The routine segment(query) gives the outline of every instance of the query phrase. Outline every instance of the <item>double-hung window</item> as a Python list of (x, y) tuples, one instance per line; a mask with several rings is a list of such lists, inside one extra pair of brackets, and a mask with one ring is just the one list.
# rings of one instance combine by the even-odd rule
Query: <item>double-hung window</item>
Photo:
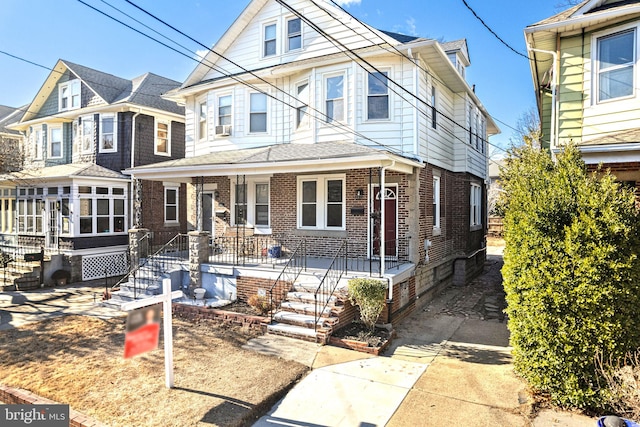
[(304, 128), (309, 127), (308, 105), (309, 103), (309, 86), (308, 82), (304, 82), (297, 85), (296, 89), (297, 93), (297, 97), (300, 104), (296, 109), (296, 128)]
[(301, 22), (301, 18), (294, 18), (287, 21), (287, 51), (291, 51), (296, 50), (301, 48), (302, 44)]
[(480, 185), (473, 183), (471, 184), (470, 205), (470, 224), (472, 228), (476, 228), (482, 226), (482, 191)]
[(255, 183), (255, 225), (258, 227), (262, 227), (269, 226), (269, 183)]
[(389, 119), (389, 104), (388, 81), (388, 72), (370, 72), (368, 75), (367, 111), (368, 120)]
[(81, 85), (79, 79), (74, 79), (76, 80), (71, 80), (64, 83), (60, 83), (58, 87), (59, 96), (58, 100), (59, 102), (58, 106), (60, 111), (65, 111), (67, 110), (80, 108), (80, 91)]
[(50, 126), (49, 135), (49, 148), (48, 157), (53, 159), (58, 158), (62, 158), (63, 154), (62, 147), (62, 126)]
[(636, 54), (636, 29), (631, 29), (597, 38), (597, 62), (596, 66), (598, 91), (598, 101), (605, 101), (618, 98), (632, 96), (634, 92), (634, 81)]
[(218, 97), (218, 125), (223, 126), (228, 126), (232, 124), (232, 95), (226, 95)]
[(94, 123), (93, 116), (89, 115), (90, 116), (84, 116), (80, 118), (81, 126), (80, 124), (81, 136), (81, 149), (82, 153), (88, 153), (92, 152), (94, 144)]
[(165, 183), (164, 194), (164, 223), (177, 223), (178, 221), (179, 193), (179, 186), (167, 186)]
[(469, 104), (468, 124), (468, 128), (469, 144), (473, 146), (473, 113), (474, 109), (472, 104)]
[(301, 228), (320, 229), (344, 229), (345, 223), (345, 181), (344, 176), (338, 175), (332, 175), (328, 176), (308, 177), (304, 176), (298, 178), (298, 226)]
[(100, 152), (117, 152), (117, 123), (115, 114), (102, 114), (100, 120), (100, 127), (99, 148)]
[(436, 88), (433, 84), (431, 87), (431, 125), (433, 129), (437, 129), (437, 107), (436, 103), (437, 101)]
[(207, 139), (207, 101), (199, 101), (198, 104), (198, 139), (201, 141)]
[(269, 227), (270, 197), (270, 184), (262, 179), (259, 180), (253, 179), (239, 183), (235, 183), (234, 187), (235, 189), (232, 200), (234, 217), (234, 224), (239, 225), (258, 228), (265, 228)]
[(433, 226), (435, 230), (440, 228), (441, 205), (440, 204), (440, 176), (434, 176), (433, 179)]
[(267, 132), (267, 95), (263, 93), (250, 93), (250, 100), (249, 129), (250, 133), (262, 133)]
[(272, 24), (266, 25), (263, 28), (264, 33), (263, 36), (263, 55), (264, 57), (276, 55), (277, 42), (276, 39), (277, 28), (275, 23)]
[(43, 157), (43, 133), (41, 128), (35, 130), (33, 134), (34, 136), (34, 158), (37, 160), (41, 160)]
[(159, 155), (170, 156), (171, 152), (170, 135), (170, 122), (156, 119), (155, 122), (155, 149), (154, 154)]
[(325, 81), (326, 85), (325, 100), (326, 98), (326, 120), (329, 124), (335, 121), (344, 121), (344, 75), (339, 75), (337, 76), (327, 77)]

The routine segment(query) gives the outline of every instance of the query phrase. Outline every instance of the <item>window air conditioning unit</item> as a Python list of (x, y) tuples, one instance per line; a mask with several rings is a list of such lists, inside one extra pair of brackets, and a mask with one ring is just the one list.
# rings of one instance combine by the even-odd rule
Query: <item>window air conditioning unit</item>
[(215, 132), (216, 136), (230, 136), (231, 132), (231, 125), (219, 125), (215, 127)]

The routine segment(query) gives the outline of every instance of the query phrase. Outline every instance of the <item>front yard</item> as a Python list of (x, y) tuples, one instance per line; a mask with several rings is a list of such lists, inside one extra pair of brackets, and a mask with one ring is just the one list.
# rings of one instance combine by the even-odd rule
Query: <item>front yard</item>
[(255, 417), (269, 409), (288, 387), (307, 372), (307, 368), (298, 363), (262, 355), (240, 348), (254, 333), (231, 327), (208, 322), (194, 324), (174, 319), (174, 357), (175, 389), (165, 389), (162, 337), (158, 350), (127, 360), (123, 358), (125, 318), (117, 318), (106, 320), (81, 316), (67, 316), (0, 332), (0, 383), (28, 390), (61, 403), (70, 404), (72, 408), (111, 426), (225, 426), (250, 425)]

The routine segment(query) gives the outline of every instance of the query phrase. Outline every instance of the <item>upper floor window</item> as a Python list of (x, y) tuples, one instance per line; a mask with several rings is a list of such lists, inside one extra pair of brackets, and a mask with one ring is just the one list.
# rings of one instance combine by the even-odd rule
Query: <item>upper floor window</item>
[(326, 121), (329, 123), (336, 121), (344, 121), (344, 75), (340, 75), (326, 78)]
[(80, 139), (81, 141), (81, 151), (84, 153), (88, 153), (92, 152), (94, 144), (94, 123), (93, 116), (84, 116), (80, 118), (81, 124), (80, 129), (81, 135)]
[(601, 37), (597, 39), (597, 69), (598, 101), (604, 101), (623, 97), (632, 96), (634, 92), (634, 77), (636, 33), (636, 29), (632, 29)]
[(41, 160), (43, 157), (43, 134), (42, 129), (36, 129), (34, 132), (34, 158), (37, 160)]
[(263, 57), (271, 56), (276, 54), (276, 23), (270, 24), (263, 27), (264, 34), (263, 37)]
[(287, 51), (290, 51), (300, 49), (302, 45), (301, 20), (300, 18), (294, 18), (287, 21)]
[(249, 131), (252, 133), (256, 133), (267, 132), (267, 95), (263, 93), (250, 93), (250, 104)]
[(232, 95), (226, 95), (218, 98), (218, 125), (223, 126), (228, 126), (232, 124)]
[(116, 135), (117, 127), (116, 115), (112, 114), (102, 114), (100, 122), (100, 135), (99, 139), (100, 143), (99, 148), (100, 152), (117, 152), (117, 139)]
[(51, 126), (49, 133), (49, 147), (48, 158), (62, 158), (63, 154), (62, 143), (62, 126)]
[(388, 72), (373, 72), (368, 74), (368, 79), (367, 116), (369, 120), (384, 119), (389, 119), (389, 104), (388, 81)]
[(474, 125), (473, 118), (473, 105), (469, 104), (468, 124), (468, 128), (469, 144), (473, 146), (473, 123)]
[(436, 91), (436, 87), (432, 84), (431, 91), (431, 125), (433, 129), (437, 129), (437, 106), (436, 104), (437, 100)]
[(207, 101), (202, 101), (198, 103), (198, 139), (203, 140), (207, 139)]
[(168, 156), (171, 154), (170, 145), (170, 123), (167, 121), (161, 121), (156, 119), (155, 124), (156, 124), (155, 135), (156, 135), (155, 142), (155, 147), (154, 154), (159, 155), (163, 155)]
[(62, 83), (59, 84), (59, 111), (64, 111), (66, 110), (80, 108), (80, 81), (77, 79)]
[(296, 90), (297, 94), (297, 98), (300, 104), (296, 109), (296, 128), (307, 127), (309, 126), (308, 106), (309, 102), (309, 86), (308, 82), (304, 82), (297, 85)]

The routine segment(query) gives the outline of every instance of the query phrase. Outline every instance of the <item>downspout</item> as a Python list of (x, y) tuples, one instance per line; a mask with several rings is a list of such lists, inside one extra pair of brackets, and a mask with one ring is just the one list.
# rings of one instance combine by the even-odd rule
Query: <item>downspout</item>
[[(385, 272), (386, 252), (386, 241), (385, 237), (386, 231), (385, 224), (386, 214), (385, 197), (386, 193), (385, 180), (385, 175), (386, 169), (395, 166), (395, 160), (394, 159), (390, 165), (384, 166), (380, 169), (380, 205), (381, 209), (380, 226), (380, 276), (384, 277)], [(386, 302), (387, 306), (387, 323), (392, 323), (392, 318), (391, 313), (393, 301), (393, 284), (387, 277), (388, 291), (388, 297)]]
[[(136, 179), (134, 173), (131, 176), (131, 188), (130, 207), (131, 219), (135, 224), (131, 224), (133, 229), (133, 225), (137, 227), (139, 226), (136, 219), (135, 204), (137, 193), (135, 186)], [(136, 129), (136, 117), (141, 114), (140, 109), (139, 111), (132, 116), (132, 129), (131, 152), (131, 160), (130, 167), (134, 168), (135, 164), (134, 163), (135, 159), (134, 155), (135, 151)]]
[(529, 43), (527, 43), (528, 50), (532, 51), (551, 55), (553, 58), (551, 85), (552, 97), (551, 113), (550, 122), (550, 148), (553, 152), (553, 148), (557, 147), (556, 134), (557, 128), (556, 105), (557, 101), (557, 97), (556, 93), (557, 89), (556, 81), (557, 77), (557, 51), (550, 51), (534, 48), (533, 49)]

